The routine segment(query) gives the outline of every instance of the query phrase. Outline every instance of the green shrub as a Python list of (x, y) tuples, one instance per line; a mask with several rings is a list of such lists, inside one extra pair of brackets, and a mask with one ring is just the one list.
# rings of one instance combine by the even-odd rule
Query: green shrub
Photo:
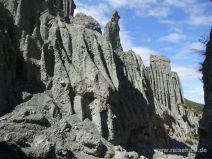
[(199, 103), (194, 102), (187, 99), (183, 100), (186, 102), (178, 104), (184, 107), (184, 109), (188, 109), (194, 112), (195, 114), (195, 116), (200, 116), (198, 115), (202, 114), (203, 109), (204, 105)]

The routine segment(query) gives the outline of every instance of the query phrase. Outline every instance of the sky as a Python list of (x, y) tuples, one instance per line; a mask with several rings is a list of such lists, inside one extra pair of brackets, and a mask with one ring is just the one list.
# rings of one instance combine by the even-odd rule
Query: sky
[(209, 0), (75, 0), (77, 7), (75, 14), (82, 12), (95, 18), (100, 24), (103, 30), (105, 25), (110, 19), (113, 11), (117, 10), (121, 18), (120, 21), (120, 36), (123, 47), (125, 51), (132, 49), (136, 54), (140, 55), (146, 67), (149, 65), (149, 58), (150, 54), (160, 55), (164, 55), (171, 60), (172, 70), (179, 74), (183, 88), (185, 98), (198, 102), (204, 103), (204, 96), (202, 79), (202, 75), (199, 70), (204, 59), (203, 53), (205, 49), (204, 41), (207, 41), (212, 24), (212, 2)]

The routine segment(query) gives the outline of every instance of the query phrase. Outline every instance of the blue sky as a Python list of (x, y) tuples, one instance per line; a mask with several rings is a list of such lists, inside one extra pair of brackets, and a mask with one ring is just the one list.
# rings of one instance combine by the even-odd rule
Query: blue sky
[(212, 22), (212, 2), (209, 0), (75, 0), (77, 7), (76, 13), (81, 12), (94, 17), (101, 25), (103, 29), (107, 22), (110, 20), (113, 10), (117, 10), (121, 16), (120, 23), (121, 32), (120, 33), (123, 49), (127, 51), (127, 50), (131, 49), (142, 57), (143, 62), (147, 67), (149, 64), (149, 54), (159, 54), (164, 55), (171, 59), (172, 63), (172, 70), (178, 72), (179, 76), (180, 76), (184, 91), (184, 96), (189, 99), (203, 103), (204, 99), (203, 86), (201, 80), (201, 73), (198, 71), (201, 66), (200, 65), (204, 58), (200, 52), (204, 51), (204, 46), (200, 41), (208, 38)]

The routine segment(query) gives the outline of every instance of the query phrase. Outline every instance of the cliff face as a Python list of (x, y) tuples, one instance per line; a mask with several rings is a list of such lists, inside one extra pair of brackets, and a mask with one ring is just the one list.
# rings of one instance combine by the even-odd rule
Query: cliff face
[(15, 105), (14, 100), (14, 98), (12, 90), (12, 86), (14, 82), (15, 78), (16, 58), (15, 48), (13, 44), (14, 40), (15, 32), (15, 28), (13, 18), (11, 14), (6, 10), (4, 8), (2, 4), (0, 4), (0, 16), (1, 14), (0, 21), (0, 70), (0, 75), (1, 73), (0, 80), (1, 85), (0, 88), (0, 116), (13, 106)]
[[(195, 113), (182, 107), (184, 100), (183, 92), (179, 77), (176, 72), (171, 72), (171, 67), (170, 60), (163, 56), (159, 56), (151, 55), (150, 58), (150, 65), (147, 69), (148, 78), (153, 91), (155, 104), (156, 113), (164, 120), (166, 129), (169, 135), (170, 139), (169, 146), (172, 147), (178, 147), (179, 145), (172, 141), (175, 140), (185, 143), (188, 142), (189, 138), (188, 137), (190, 133), (195, 136), (197, 135), (197, 130), (199, 118)], [(197, 139), (191, 142), (194, 142), (196, 145)]]
[[(23, 158), (77, 158), (81, 159), (86, 158), (138, 158), (138, 154), (134, 152), (127, 152), (116, 145), (122, 145), (125, 149), (136, 151), (140, 154), (144, 154), (150, 158), (153, 156), (153, 148), (168, 148), (170, 140), (167, 131), (166, 124), (174, 116), (173, 124), (176, 119), (173, 110), (181, 114), (179, 118), (186, 114), (185, 110), (177, 109), (177, 104), (184, 101), (179, 80), (176, 73), (172, 73), (168, 59), (163, 58), (169, 63), (162, 63), (157, 61), (158, 57), (151, 57), (151, 66), (147, 71), (140, 57), (136, 55), (133, 51), (123, 52), (119, 35), (119, 13), (114, 12), (111, 19), (106, 26), (102, 36), (99, 24), (96, 20), (81, 13), (70, 19), (70, 23), (65, 22), (63, 17), (57, 15), (57, 11), (52, 6), (53, 1), (35, 0), (0, 0), (0, 12), (5, 15), (2, 23), (0, 35), (0, 52), (3, 58), (0, 59), (0, 102), (0, 113), (6, 114), (0, 118), (0, 146), (6, 144), (4, 153), (19, 156)], [(18, 149), (19, 155), (11, 151), (11, 147)], [(9, 29), (14, 26), (15, 36)], [(4, 113), (13, 109), (10, 113)], [(11, 18), (11, 23), (7, 24)], [(161, 80), (166, 80), (165, 84)]]
[[(203, 75), (204, 90), (205, 96), (205, 104), (203, 112), (203, 116), (201, 120), (200, 119), (199, 133), (200, 137), (199, 144), (199, 150), (201, 150), (199, 154), (197, 154), (196, 158), (199, 159), (207, 159), (212, 157), (212, 153), (211, 155), (212, 149), (212, 141), (211, 137), (212, 127), (212, 105), (211, 107), (212, 99), (212, 82), (211, 84), (212, 78), (212, 36), (212, 32), (211, 30), (209, 42), (207, 43), (206, 50), (205, 54), (206, 56), (205, 60), (203, 64), (203, 71), (202, 69)], [(205, 149), (205, 151), (202, 150)]]
[(150, 60), (149, 76), (150, 82), (156, 98), (159, 103), (167, 108), (171, 109), (169, 110), (175, 109), (176, 105), (176, 104), (183, 103), (184, 101), (183, 93), (178, 75), (174, 72), (171, 72), (171, 69), (170, 60), (163, 56), (157, 56), (151, 55)]

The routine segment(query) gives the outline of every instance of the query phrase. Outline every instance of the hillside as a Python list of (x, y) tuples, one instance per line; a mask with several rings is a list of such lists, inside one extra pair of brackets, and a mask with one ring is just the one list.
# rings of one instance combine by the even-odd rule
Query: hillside
[(199, 114), (201, 114), (203, 111), (204, 104), (197, 103), (187, 99), (185, 99), (185, 103), (184, 106), (189, 109), (190, 109), (196, 113)]

